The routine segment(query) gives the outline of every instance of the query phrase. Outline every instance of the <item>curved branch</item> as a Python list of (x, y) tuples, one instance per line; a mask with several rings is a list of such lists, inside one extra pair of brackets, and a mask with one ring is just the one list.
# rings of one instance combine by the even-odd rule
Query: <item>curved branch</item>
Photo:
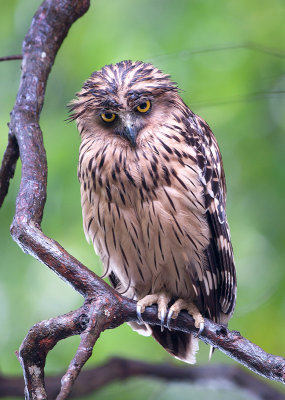
[[(275, 356), (266, 352), (258, 346), (242, 336), (238, 331), (231, 331), (222, 325), (219, 325), (205, 318), (205, 327), (199, 338), (204, 342), (217, 348), (231, 358), (235, 360), (254, 372), (269, 379), (281, 382), (285, 385), (285, 359), (279, 356)], [(184, 332), (197, 334), (197, 330), (195, 327), (193, 318), (185, 312), (181, 312), (178, 318), (172, 322), (171, 326), (172, 330), (179, 330)], [(156, 307), (148, 307), (143, 315), (144, 321), (150, 324), (160, 325), (160, 320), (157, 319), (157, 311)], [(125, 299), (124, 303), (127, 310), (128, 320), (135, 320), (136, 314), (135, 304), (130, 304), (130, 300)]]
[[(41, 224), (46, 197), (47, 173), (47, 164), (41, 129), (39, 125), (39, 117), (43, 104), (47, 80), (56, 55), (71, 25), (88, 10), (90, 0), (45, 0), (39, 8), (33, 19), (32, 23), (23, 43), (22, 75), (16, 102), (11, 115), (10, 138), (16, 139), (22, 164), (21, 184), (16, 204), (16, 212), (11, 228), (11, 234), (24, 251), (32, 255), (45, 264), (66, 281), (85, 298), (84, 306), (73, 312), (35, 325), (30, 331), (21, 345), (19, 356), (25, 376), (27, 399), (46, 399), (44, 372), (46, 356), (58, 341), (72, 335), (81, 334), (81, 342), (64, 378), (58, 399), (65, 399), (69, 394), (73, 383), (85, 363), (92, 353), (92, 349), (101, 332), (107, 329), (116, 327), (125, 322), (137, 320), (135, 301), (124, 298), (68, 253), (55, 241), (47, 237), (41, 230)], [(229, 356), (261, 375), (280, 382), (285, 382), (285, 359), (270, 355), (235, 332), (231, 331), (206, 319), (205, 328), (200, 339), (218, 348)], [(189, 315), (182, 313), (173, 323), (171, 328), (191, 333), (197, 333), (193, 320)], [(156, 307), (149, 307), (142, 316), (148, 324), (159, 324)], [(8, 156), (8, 165), (13, 169), (12, 157)], [(16, 159), (16, 146), (13, 145), (14, 159)], [(9, 181), (7, 171), (5, 175)]]
[[(136, 308), (136, 302), (119, 296), (117, 300), (112, 296), (112, 292), (108, 287), (103, 296), (98, 296), (86, 300), (84, 306), (73, 312), (35, 325), (29, 332), (21, 346), (19, 356), (25, 374), (26, 384), (30, 397), (36, 391), (41, 391), (42, 398), (46, 398), (44, 379), (43, 374), (46, 356), (59, 340), (75, 334), (81, 334), (82, 339), (76, 354), (71, 363), (64, 378), (58, 400), (66, 399), (70, 393), (73, 383), (87, 360), (91, 356), (93, 347), (101, 332), (109, 328), (114, 328), (127, 321), (137, 321)], [(285, 383), (285, 359), (267, 353), (259, 347), (241, 336), (239, 332), (229, 330), (223, 326), (216, 324), (209, 320), (205, 319), (205, 327), (199, 338), (206, 343), (210, 344), (256, 373), (266, 378)], [(197, 334), (193, 318), (183, 311), (172, 324), (172, 329)], [(149, 324), (161, 325), (157, 317), (157, 307), (153, 306), (147, 308), (143, 315), (144, 321)]]
[(103, 284), (99, 278), (71, 256), (55, 241), (44, 235), (40, 228), (46, 199), (47, 173), (47, 163), (42, 134), (39, 124), (39, 118), (43, 103), (48, 76), (57, 53), (71, 25), (89, 9), (89, 0), (76, 1), (60, 0), (45, 0), (40, 7), (34, 17), (30, 28), (23, 43), (22, 53), (23, 57), (21, 81), (15, 105), (11, 114), (10, 131), (10, 137), (15, 137), (18, 143), (22, 167), (22, 175), (20, 189), (16, 204), (16, 213), (11, 228), (11, 233), (14, 239), (25, 252), (31, 254), (52, 269), (85, 297), (97, 290), (99, 294)]

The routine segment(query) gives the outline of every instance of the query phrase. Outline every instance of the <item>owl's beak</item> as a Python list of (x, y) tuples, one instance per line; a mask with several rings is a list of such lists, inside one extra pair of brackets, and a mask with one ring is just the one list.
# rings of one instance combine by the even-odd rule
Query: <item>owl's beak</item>
[(129, 123), (125, 125), (125, 129), (124, 134), (125, 132), (125, 137), (129, 140), (132, 145), (135, 146), (136, 144), (137, 130), (133, 123)]
[(132, 114), (128, 112), (121, 114), (122, 128), (122, 134), (131, 144), (134, 148), (136, 144), (136, 140), (138, 132), (133, 116)]

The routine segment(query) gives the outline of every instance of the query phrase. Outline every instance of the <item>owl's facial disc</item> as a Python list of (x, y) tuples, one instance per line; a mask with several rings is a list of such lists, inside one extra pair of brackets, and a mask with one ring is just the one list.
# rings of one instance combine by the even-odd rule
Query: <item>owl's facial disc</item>
[(120, 136), (124, 138), (129, 141), (132, 146), (136, 146), (136, 140), (138, 132), (142, 128), (142, 124), (138, 122), (132, 112), (125, 112), (116, 114), (111, 112), (105, 112), (100, 114), (102, 121), (113, 130), (115, 134)]
[(140, 131), (146, 126), (148, 119), (146, 116), (150, 113), (152, 104), (150, 100), (143, 100), (140, 102), (136, 102), (133, 106), (129, 107), (127, 104), (124, 109), (113, 111), (102, 111), (100, 115), (101, 119), (107, 128), (107, 125), (117, 135), (121, 136), (129, 142), (132, 147), (136, 146), (137, 137)]
[(137, 136), (141, 130), (145, 127), (147, 123), (146, 116), (150, 112), (151, 108), (151, 100), (144, 100), (137, 104), (133, 109), (120, 114), (121, 124), (121, 130), (120, 134), (129, 140), (130, 144), (134, 147), (136, 146), (136, 142)]

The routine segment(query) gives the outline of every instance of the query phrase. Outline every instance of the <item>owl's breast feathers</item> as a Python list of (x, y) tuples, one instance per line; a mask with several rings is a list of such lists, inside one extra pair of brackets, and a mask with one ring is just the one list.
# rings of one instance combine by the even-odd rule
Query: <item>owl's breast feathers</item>
[(235, 300), (235, 274), (233, 257), (228, 227), (225, 212), (225, 187), (222, 163), (217, 143), (209, 128), (205, 122), (190, 112), (187, 117), (182, 113), (177, 112), (173, 117), (158, 125), (155, 130), (145, 129), (139, 135), (136, 148), (128, 146), (122, 138), (111, 136), (107, 138), (94, 137), (91, 133), (83, 137), (80, 149), (78, 174), (81, 185), (81, 196), (85, 234), (92, 242), (104, 265), (106, 275), (111, 275), (116, 288), (130, 298), (141, 298), (149, 293), (154, 293), (164, 288), (169, 291), (174, 299), (180, 297), (193, 299), (203, 315), (219, 322), (227, 323), (233, 311)]

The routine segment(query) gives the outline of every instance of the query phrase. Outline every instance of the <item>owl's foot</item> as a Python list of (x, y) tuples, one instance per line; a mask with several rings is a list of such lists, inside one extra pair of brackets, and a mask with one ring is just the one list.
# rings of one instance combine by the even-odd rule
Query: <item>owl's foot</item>
[(138, 319), (141, 323), (145, 323), (144, 322), (141, 315), (145, 310), (146, 307), (155, 304), (159, 305), (158, 306), (158, 318), (160, 319), (161, 323), (161, 331), (165, 330), (164, 329), (164, 324), (167, 312), (167, 308), (168, 304), (171, 299), (165, 292), (162, 291), (155, 294), (148, 295), (141, 299), (137, 302), (137, 315)]
[(196, 336), (196, 337), (200, 335), (204, 328), (204, 319), (195, 304), (192, 303), (183, 299), (178, 299), (170, 308), (168, 313), (167, 322), (167, 326), (170, 331), (170, 325), (171, 319), (176, 319), (178, 316), (181, 310), (186, 310), (193, 318), (195, 327), (199, 330)]

